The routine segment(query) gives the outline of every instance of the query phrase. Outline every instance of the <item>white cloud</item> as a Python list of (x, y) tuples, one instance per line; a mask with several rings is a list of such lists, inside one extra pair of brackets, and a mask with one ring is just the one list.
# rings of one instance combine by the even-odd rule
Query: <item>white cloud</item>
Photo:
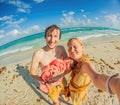
[(74, 19), (73, 19), (72, 15), (68, 14), (65, 14), (64, 12), (63, 17), (62, 19), (61, 17), (61, 25), (64, 26), (64, 27), (75, 23)]
[(5, 34), (8, 36), (15, 37), (16, 37), (22, 33), (16, 29), (13, 30)]
[(38, 26), (40, 25), (35, 25), (31, 27), (29, 27), (29, 28), (24, 30), (23, 33), (25, 35), (30, 35), (41, 32), (43, 30)]
[(0, 30), (0, 39), (4, 38), (4, 33), (5, 31), (4, 30)]
[(85, 12), (85, 10), (81, 9), (81, 12)]
[(30, 10), (29, 9), (19, 8), (16, 10), (19, 12), (26, 13), (30, 13)]
[(0, 25), (3, 26), (5, 27), (3, 28), (9, 27), (18, 28), (20, 26), (18, 25), (22, 23), (26, 20), (23, 18), (18, 19), (20, 20), (16, 20), (16, 17), (13, 15), (9, 15), (11, 16), (6, 16), (0, 17), (1, 24)]
[(24, 37), (28, 35), (30, 35), (41, 32), (42, 31), (44, 30), (37, 25), (35, 25), (26, 29), (22, 30), (15, 29), (5, 34), (5, 36), (13, 37), (14, 39), (17, 38)]
[(75, 13), (74, 12), (70, 12), (66, 13), (65, 12), (62, 14), (63, 16), (61, 19), (61, 21), (60, 26), (64, 28), (70, 27), (73, 26), (71, 27), (76, 27), (89, 26), (94, 26), (98, 24), (93, 20), (93, 21), (90, 19), (85, 15), (82, 16), (85, 18), (84, 20), (80, 18), (76, 18), (74, 17)]
[(112, 21), (110, 22), (115, 23), (119, 20), (117, 18), (119, 17), (115, 14), (111, 14), (113, 15), (109, 15), (105, 16), (105, 19), (108, 21)]
[(0, 39), (4, 38), (4, 35), (2, 34), (0, 34)]
[(88, 16), (84, 15), (82, 16), (85, 18)]
[(23, 21), (24, 23), (24, 18), (21, 18), (18, 20), (16, 22), (14, 18), (9, 18), (11, 19), (7, 19), (2, 25), (7, 25), (7, 27), (13, 27), (18, 28), (19, 27), (19, 23), (20, 25)]
[(67, 13), (63, 12), (61, 20), (60, 26), (64, 28), (71, 27), (71, 26), (74, 27), (90, 27), (88, 26), (97, 27), (101, 27), (99, 26), (103, 27), (107, 27), (116, 28), (120, 29), (120, 13), (112, 14), (107, 15), (101, 18), (97, 16), (93, 18), (89, 18), (91, 17), (87, 16), (85, 14), (81, 15), (83, 16), (75, 17), (76, 16), (75, 12), (69, 12)]
[(30, 5), (23, 2), (19, 0), (4, 0), (1, 2), (5, 2), (9, 4), (13, 5), (17, 7), (17, 11), (20, 12), (26, 13), (30, 13), (30, 10), (31, 6)]
[(99, 18), (97, 17), (95, 17), (95, 20), (99, 20)]
[(61, 19), (61, 24), (59, 24), (63, 27), (67, 27), (72, 25), (73, 27), (76, 23), (76, 22), (73, 17), (73, 15), (76, 13), (72, 11), (71, 11), (67, 13), (63, 12), (62, 16), (63, 14), (63, 17)]
[(0, 30), (0, 33), (4, 33), (5, 31), (4, 30)]
[(71, 11), (67, 13), (70, 15), (74, 15), (76, 13), (72, 11)]
[(120, 14), (118, 12), (117, 14), (113, 14), (107, 15), (104, 17), (106, 22), (109, 27), (113, 27), (118, 28), (120, 27)]
[(67, 17), (67, 14), (63, 13), (62, 15), (65, 17)]
[(30, 5), (18, 0), (13, 1), (14, 0), (9, 1), (8, 3), (16, 6), (22, 8), (20, 7), (27, 8), (31, 8)]
[(43, 2), (45, 0), (33, 0), (34, 2), (39, 3)]
[(6, 16), (0, 17), (0, 21), (2, 21), (11, 20), (13, 16), (11, 14), (10, 16)]

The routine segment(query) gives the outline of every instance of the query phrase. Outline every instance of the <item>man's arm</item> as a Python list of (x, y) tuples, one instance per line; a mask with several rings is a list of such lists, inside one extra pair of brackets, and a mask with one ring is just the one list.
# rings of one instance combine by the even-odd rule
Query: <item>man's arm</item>
[(37, 72), (39, 66), (39, 62), (40, 63), (38, 59), (39, 57), (38, 56), (38, 52), (35, 52), (33, 55), (30, 69), (30, 75), (35, 79), (38, 81), (39, 81), (43, 80), (39, 77), (41, 76), (38, 76), (36, 72)]

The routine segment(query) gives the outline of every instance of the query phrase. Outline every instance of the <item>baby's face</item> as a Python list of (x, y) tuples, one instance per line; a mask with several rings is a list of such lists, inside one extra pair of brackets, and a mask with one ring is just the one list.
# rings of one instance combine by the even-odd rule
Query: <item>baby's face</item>
[(70, 67), (73, 68), (77, 65), (77, 61), (73, 60), (75, 59), (70, 58), (69, 60), (70, 64)]
[(74, 60), (71, 59), (69, 60), (71, 67), (74, 66)]

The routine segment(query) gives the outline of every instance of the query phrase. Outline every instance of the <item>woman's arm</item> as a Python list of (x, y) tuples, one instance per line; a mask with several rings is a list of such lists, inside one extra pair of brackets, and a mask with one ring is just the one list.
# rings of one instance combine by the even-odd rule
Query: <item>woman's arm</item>
[(112, 78), (111, 79), (109, 83), (109, 86), (113, 93), (116, 93), (118, 97), (118, 98), (120, 102), (120, 73), (119, 75)]
[[(110, 76), (109, 76), (105, 74), (101, 74), (96, 71), (94, 66), (93, 65), (93, 64), (87, 62), (83, 64), (82, 67), (82, 71), (88, 74), (90, 77), (92, 81), (96, 87), (102, 90), (107, 91), (107, 87), (106, 86), (107, 80), (108, 80)], [(109, 82), (109, 87), (113, 93), (117, 94), (117, 95), (120, 102), (120, 76), (118, 76), (111, 78), (111, 80)]]
[(82, 71), (88, 74), (90, 77), (95, 86), (100, 89), (106, 91), (106, 82), (109, 76), (105, 75), (106, 74), (101, 74), (97, 72), (93, 64), (89, 62), (84, 62), (86, 63), (83, 63), (82, 67)]

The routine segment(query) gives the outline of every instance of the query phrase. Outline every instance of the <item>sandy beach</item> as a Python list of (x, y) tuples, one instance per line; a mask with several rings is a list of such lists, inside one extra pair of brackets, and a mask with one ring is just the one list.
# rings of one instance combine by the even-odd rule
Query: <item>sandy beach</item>
[[(17, 55), (12, 55), (9, 57), (5, 57), (4, 59), (0, 60), (0, 105), (52, 105), (50, 98), (45, 94), (43, 93), (38, 89), (39, 85), (29, 74), (29, 70), (31, 62), (33, 52), (35, 51), (31, 50), (28, 50), (28, 51), (16, 54)], [(96, 37), (85, 40), (84, 39), (85, 47), (85, 52), (90, 58), (93, 62), (96, 68), (100, 73), (104, 73), (110, 75), (116, 73), (120, 73), (120, 35), (118, 36), (107, 36), (96, 38)], [(98, 89), (92, 84), (91, 84), (88, 90), (88, 97), (85, 103), (85, 105), (119, 105), (118, 100), (116, 95), (111, 95), (105, 92), (102, 92)], [(61, 98), (60, 99), (60, 105), (72, 105), (71, 102), (72, 101), (66, 102)], [(66, 75), (67, 80), (69, 80), (69, 75)]]

